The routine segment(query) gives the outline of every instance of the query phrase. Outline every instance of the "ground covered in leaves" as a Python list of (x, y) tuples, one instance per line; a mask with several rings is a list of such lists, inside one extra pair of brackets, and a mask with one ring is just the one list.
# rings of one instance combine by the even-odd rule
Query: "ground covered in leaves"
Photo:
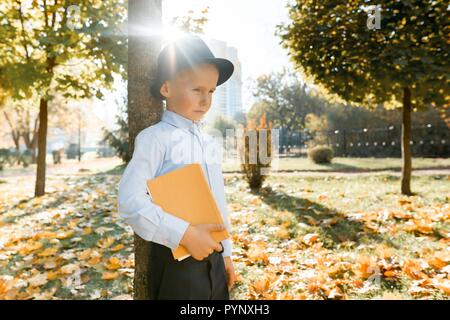
[[(399, 177), (387, 174), (333, 176), (271, 176), (259, 192), (253, 194), (239, 175), (226, 175), (226, 190), (233, 228), (234, 254), (237, 281), (231, 295), (233, 299), (367, 299), (388, 298), (411, 299), (448, 299), (450, 295), (450, 180), (448, 175), (420, 175), (413, 178), (413, 190), (418, 194), (410, 198), (399, 195)], [(134, 265), (132, 230), (117, 215), (117, 186), (121, 175), (80, 173), (76, 175), (49, 175), (47, 185), (48, 194), (40, 198), (31, 198), (34, 179), (29, 176), (3, 178), (0, 182), (0, 299), (128, 299), (132, 298)]]

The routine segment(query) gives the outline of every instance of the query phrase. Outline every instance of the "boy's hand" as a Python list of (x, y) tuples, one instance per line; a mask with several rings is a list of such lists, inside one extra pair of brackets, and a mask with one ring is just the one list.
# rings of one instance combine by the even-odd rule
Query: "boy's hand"
[(227, 282), (228, 290), (230, 291), (234, 284), (235, 280), (235, 272), (232, 260), (231, 261), (231, 257), (227, 256), (228, 257), (224, 257), (225, 271), (226, 269), (227, 278)]
[(225, 226), (221, 224), (201, 224), (197, 225), (189, 225), (184, 235), (180, 242), (180, 244), (184, 246), (193, 258), (200, 261), (207, 257), (215, 250), (219, 252), (223, 251), (221, 245), (212, 238), (211, 232), (224, 230)]

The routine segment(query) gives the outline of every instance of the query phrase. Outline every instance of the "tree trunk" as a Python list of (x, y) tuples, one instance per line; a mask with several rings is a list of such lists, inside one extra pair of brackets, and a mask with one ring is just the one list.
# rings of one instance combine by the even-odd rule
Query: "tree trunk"
[(411, 152), (411, 146), (410, 144), (411, 138), (411, 91), (407, 86), (404, 90), (403, 102), (402, 125), (402, 151), (403, 165), (402, 169), (401, 190), (402, 194), (408, 195), (412, 195), (410, 184), (412, 167)]
[[(156, 100), (151, 96), (150, 91), (151, 80), (155, 72), (157, 56), (161, 48), (161, 39), (160, 35), (162, 15), (161, 14), (161, 0), (130, 0), (128, 7), (128, 30), (129, 34), (128, 41), (128, 110), (129, 132), (129, 151), (131, 155), (134, 148), (134, 141), (136, 136), (140, 131), (153, 124), (159, 121), (162, 113), (162, 103)], [(145, 300), (154, 299), (150, 296), (149, 279), (149, 259), (151, 247), (151, 243), (144, 240), (134, 233), (135, 272), (134, 277), (134, 300)]]
[(21, 134), (20, 129), (15, 129), (14, 126), (7, 113), (4, 110), (4, 115), (10, 127), (11, 131), (11, 135), (14, 142), (17, 154), (17, 163), (20, 164), (20, 136)]
[(35, 197), (41, 196), (45, 194), (45, 182), (46, 160), (46, 145), (47, 131), (48, 109), (48, 102), (46, 98), (42, 97), (40, 100), (39, 121), (38, 140), (38, 146), (37, 169), (35, 189)]

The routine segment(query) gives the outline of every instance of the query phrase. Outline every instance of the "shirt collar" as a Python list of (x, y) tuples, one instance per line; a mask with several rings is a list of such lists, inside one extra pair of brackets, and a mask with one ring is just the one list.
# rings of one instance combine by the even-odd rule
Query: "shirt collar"
[(197, 120), (199, 121), (194, 121), (187, 118), (167, 109), (166, 108), (163, 112), (161, 119), (163, 121), (173, 125), (179, 128), (188, 129), (197, 129), (199, 130), (203, 128), (205, 124), (205, 120), (203, 119)]

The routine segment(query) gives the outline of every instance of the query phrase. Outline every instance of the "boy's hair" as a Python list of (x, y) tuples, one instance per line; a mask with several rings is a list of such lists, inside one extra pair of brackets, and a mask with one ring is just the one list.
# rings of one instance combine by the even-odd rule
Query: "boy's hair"
[(219, 72), (219, 78), (217, 84), (219, 86), (230, 78), (234, 71), (234, 67), (231, 61), (221, 58), (216, 58), (206, 44), (200, 37), (192, 35), (187, 35), (165, 46), (159, 54), (157, 62), (157, 71), (155, 79), (152, 81), (151, 92), (154, 97), (162, 100), (166, 99), (160, 92), (161, 87), (166, 80), (173, 79), (177, 73), (184, 69), (193, 68), (198, 64), (208, 63), (216, 66)]

